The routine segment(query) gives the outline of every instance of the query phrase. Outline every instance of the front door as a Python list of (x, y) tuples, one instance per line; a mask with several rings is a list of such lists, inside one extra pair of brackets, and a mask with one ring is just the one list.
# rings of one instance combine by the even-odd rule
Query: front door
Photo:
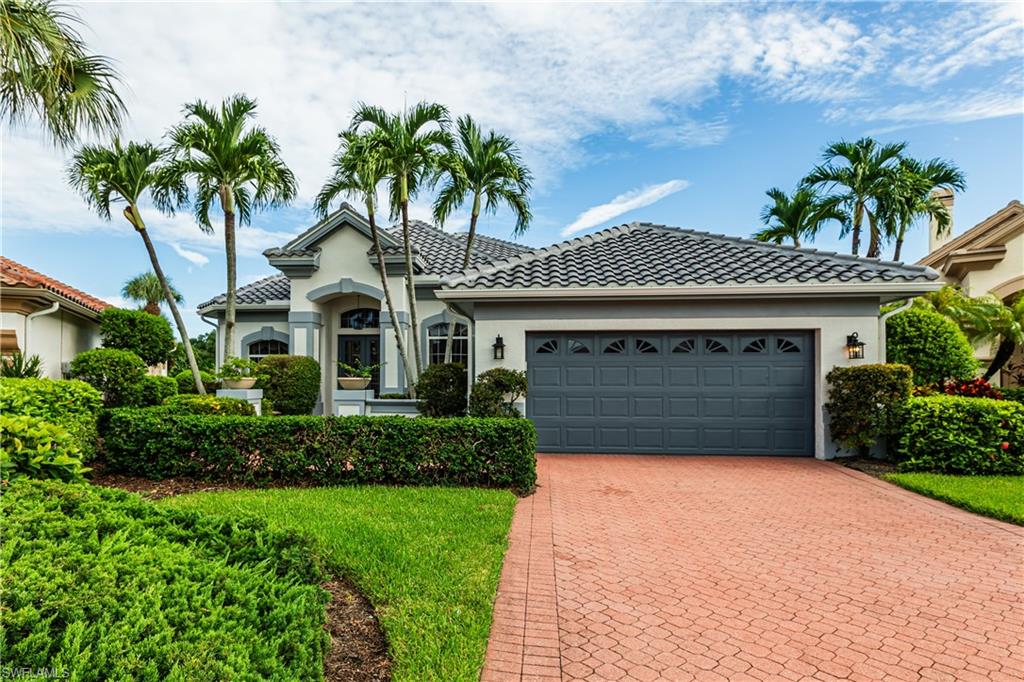
[[(379, 336), (373, 335), (338, 335), (338, 361), (351, 365), (360, 364), (364, 366), (378, 364), (380, 360), (379, 349)], [(379, 393), (379, 370), (374, 370), (369, 388), (373, 390), (375, 395)], [(338, 366), (337, 377), (345, 376), (344, 371)]]

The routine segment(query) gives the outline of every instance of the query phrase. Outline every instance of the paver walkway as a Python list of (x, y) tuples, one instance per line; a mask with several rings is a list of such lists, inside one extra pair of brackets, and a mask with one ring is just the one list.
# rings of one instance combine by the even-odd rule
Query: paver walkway
[(540, 456), (538, 493), (518, 503), (499, 589), (483, 680), (682, 680), (698, 679), (1003, 680), (1024, 678), (1024, 529), (967, 513), (834, 464), (811, 460), (624, 456)]

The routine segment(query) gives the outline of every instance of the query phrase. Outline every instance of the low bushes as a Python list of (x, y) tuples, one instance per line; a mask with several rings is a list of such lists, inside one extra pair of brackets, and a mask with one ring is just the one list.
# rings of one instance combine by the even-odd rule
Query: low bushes
[(1013, 401), (951, 396), (912, 397), (899, 412), (900, 433), (893, 457), (902, 471), (928, 471), (938, 473), (973, 475), (1024, 474), (1024, 406)]
[(103, 393), (103, 402), (106, 407), (116, 407), (129, 404), (132, 388), (146, 376), (146, 366), (139, 356), (128, 350), (101, 348), (82, 352), (73, 359), (70, 365), (70, 374), (72, 378), (84, 381)]
[(863, 453), (881, 439), (892, 434), (896, 425), (892, 417), (910, 397), (912, 388), (911, 370), (907, 365), (891, 364), (874, 364), (851, 367), (836, 367), (829, 372), (826, 378), (829, 384), (829, 400), (825, 406), (829, 413), (829, 426), (832, 439), (843, 448), (855, 449)]
[(100, 332), (103, 348), (131, 351), (149, 365), (166, 362), (175, 348), (174, 334), (169, 323), (164, 317), (139, 310), (108, 308), (100, 314)]
[(534, 488), (536, 434), (530, 421), (518, 420), (457, 418), (443, 419), (392, 417), (250, 417), (173, 415), (161, 410), (113, 410), (104, 431), (106, 462), (117, 471), (159, 479), (177, 475), (224, 481), (313, 483), (317, 484), (364, 483), (424, 485), (466, 485), (506, 487), (524, 491)]
[(890, 362), (908, 365), (913, 369), (913, 384), (920, 386), (936, 386), (949, 379), (964, 379), (973, 377), (978, 367), (973, 348), (965, 335), (953, 320), (937, 312), (919, 309), (911, 309), (895, 315), (888, 320), (886, 328), (886, 356)]
[(174, 378), (163, 376), (155, 376), (147, 375), (127, 389), (124, 394), (124, 401), (127, 406), (144, 407), (160, 405), (168, 398), (177, 394), (177, 383)]
[(260, 377), (258, 386), (264, 390), (264, 398), (272, 402), (274, 410), (286, 415), (307, 415), (312, 413), (320, 392), (321, 369), (319, 363), (312, 357), (283, 355), (270, 355), (263, 358), (259, 363), (258, 373)]
[(457, 417), (465, 414), (467, 402), (467, 370), (462, 363), (444, 363), (429, 365), (419, 377), (416, 384), (417, 407), (421, 414), (430, 417)]
[(473, 387), (469, 402), (469, 415), (476, 417), (522, 417), (515, 403), (527, 394), (527, 378), (525, 372), (503, 368), (495, 368), (479, 374)]
[(239, 399), (218, 397), (211, 395), (183, 394), (173, 396), (165, 400), (163, 406), (169, 413), (197, 415), (218, 415), (251, 416), (255, 414), (254, 407), (247, 401)]
[(75, 680), (251, 680), (258, 679), (321, 680), (328, 637), (323, 629), (328, 594), (317, 585), (325, 577), (312, 542), (294, 533), (269, 529), (263, 520), (226, 518), (160, 508), (128, 493), (88, 485), (18, 480), (4, 491), (3, 543), (0, 564), (4, 579), (0, 620), (0, 644), (5, 660), (27, 669), (53, 668)]
[[(174, 378), (177, 384), (179, 394), (196, 394), (196, 389), (191, 370), (187, 369), (174, 375)], [(200, 376), (205, 390), (209, 393), (215, 392), (219, 384), (218, 378), (213, 374), (209, 372), (200, 370)]]
[(9, 416), (22, 415), (36, 417), (62, 427), (70, 434), (86, 462), (95, 455), (98, 443), (97, 418), (102, 402), (101, 393), (86, 383), (74, 380), (16, 379), (2, 378), (0, 382), (0, 414)]
[(1020, 403), (1024, 403), (1024, 387), (1012, 387), (1014, 388), (1003, 387), (1000, 390), (1005, 400), (1015, 401)]
[(14, 416), (2, 414), (0, 418), (0, 480), (8, 481), (25, 477), (32, 478), (51, 478), (66, 481), (80, 481), (89, 469), (83, 466), (81, 451), (72, 435), (62, 427), (32, 416)]

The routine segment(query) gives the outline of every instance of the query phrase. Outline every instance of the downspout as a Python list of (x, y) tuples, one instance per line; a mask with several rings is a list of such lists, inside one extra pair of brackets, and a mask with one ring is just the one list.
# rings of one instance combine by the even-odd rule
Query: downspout
[[(60, 308), (60, 302), (54, 302), (49, 308), (33, 312), (26, 316), (25, 331), (25, 349), (24, 356), (28, 357), (30, 353), (29, 339), (30, 335), (31, 322), (38, 317), (47, 316), (57, 312)], [(60, 358), (58, 358), (58, 363), (60, 363)]]
[(886, 323), (887, 319), (898, 313), (903, 312), (911, 307), (914, 299), (910, 298), (903, 305), (884, 314), (880, 317), (879, 324), (879, 336), (880, 360), (883, 364), (887, 362), (886, 343)]

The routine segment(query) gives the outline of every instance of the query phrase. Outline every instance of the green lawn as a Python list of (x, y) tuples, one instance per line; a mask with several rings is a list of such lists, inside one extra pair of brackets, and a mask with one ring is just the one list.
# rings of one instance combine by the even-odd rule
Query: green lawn
[(962, 476), (922, 473), (896, 473), (884, 475), (884, 478), (905, 488), (986, 516), (1024, 525), (1024, 476)]
[(160, 504), (226, 514), (251, 513), (266, 518), (272, 525), (301, 529), (318, 539), (335, 566), (362, 589), (375, 606), (392, 650), (394, 680), (477, 680), (482, 665), (491, 621), (493, 602), (516, 497), (506, 491), (460, 488), (341, 487), (204, 493), (163, 499)]

